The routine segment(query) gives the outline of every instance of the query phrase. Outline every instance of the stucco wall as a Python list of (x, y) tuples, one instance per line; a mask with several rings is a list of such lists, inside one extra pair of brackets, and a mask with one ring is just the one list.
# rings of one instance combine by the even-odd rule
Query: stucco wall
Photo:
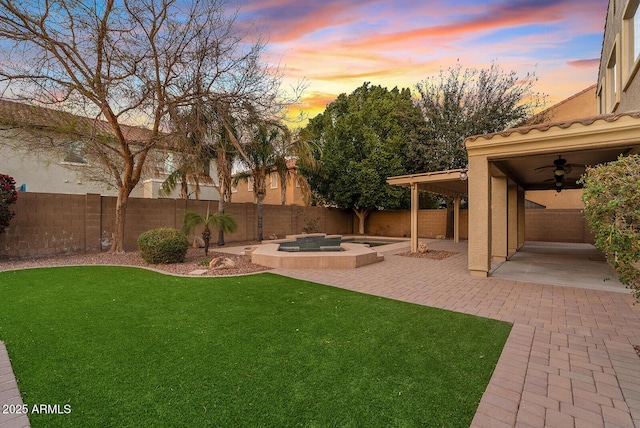
[[(616, 57), (616, 63), (619, 69), (618, 74), (618, 88), (620, 92), (620, 102), (613, 112), (621, 113), (640, 109), (640, 78), (637, 72), (640, 66), (639, 61), (628, 58), (633, 43), (625, 32), (623, 26), (624, 15), (630, 12), (629, 5), (631, 0), (610, 0), (608, 8), (598, 79), (598, 90), (604, 95), (608, 86), (607, 82), (607, 68), (611, 58)], [(607, 105), (601, 113), (611, 113), (610, 105)], [(640, 12), (636, 12), (636, 19), (640, 19)], [(612, 55), (615, 47), (617, 55)]]

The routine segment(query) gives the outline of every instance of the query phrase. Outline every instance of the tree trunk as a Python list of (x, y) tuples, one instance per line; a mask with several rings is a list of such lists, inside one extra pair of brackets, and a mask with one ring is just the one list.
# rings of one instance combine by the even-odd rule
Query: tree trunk
[(116, 201), (114, 235), (111, 247), (109, 252), (116, 253), (124, 252), (125, 222), (127, 205), (130, 192), (127, 191), (126, 187), (122, 186), (118, 190), (118, 195)]
[(205, 225), (204, 229), (202, 233), (203, 241), (204, 239), (205, 256), (209, 255), (208, 254), (209, 247), (211, 234), (209, 227)]
[[(219, 196), (218, 210), (218, 214), (224, 214), (225, 206), (225, 196), (221, 193)], [(219, 228), (217, 245), (220, 246), (224, 246), (225, 244), (224, 236), (224, 232), (221, 228), (220, 230)]]
[(446, 199), (446, 208), (447, 212), (446, 219), (446, 224), (445, 237), (448, 239), (453, 239), (454, 235), (454, 203), (453, 199)]
[(263, 201), (264, 197), (258, 199), (257, 208), (257, 241), (262, 241), (263, 239)]
[(181, 180), (181, 198), (184, 199), (188, 199), (188, 185), (186, 176), (183, 176)]
[(370, 209), (366, 209), (362, 210), (354, 208), (353, 209), (359, 220), (359, 227), (358, 234), (363, 235), (365, 234), (365, 221), (368, 215), (371, 211)]

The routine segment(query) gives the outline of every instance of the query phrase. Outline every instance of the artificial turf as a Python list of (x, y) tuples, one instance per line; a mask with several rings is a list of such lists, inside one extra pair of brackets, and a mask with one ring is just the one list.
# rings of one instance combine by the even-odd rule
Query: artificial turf
[(253, 426), (427, 426), (468, 427), (509, 333), (511, 324), (392, 300), (269, 274), (224, 278), (180, 278), (134, 268), (108, 267), (66, 267), (0, 272), (0, 339), (6, 343), (23, 399), (29, 408), (41, 404), (68, 406), (69, 414), (29, 414), (32, 427)]

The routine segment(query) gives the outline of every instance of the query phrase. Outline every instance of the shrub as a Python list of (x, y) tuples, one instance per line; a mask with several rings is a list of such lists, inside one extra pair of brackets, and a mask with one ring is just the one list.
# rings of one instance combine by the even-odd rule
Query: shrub
[(3, 233), (8, 226), (10, 221), (15, 216), (15, 212), (9, 209), (10, 205), (16, 202), (18, 196), (15, 187), (15, 182), (12, 177), (4, 174), (0, 174), (0, 233)]
[(626, 157), (620, 157), (615, 161), (602, 165), (587, 168), (585, 175), (581, 179), (584, 189), (582, 198), (585, 205), (585, 216), (595, 236), (595, 246), (605, 253), (608, 263), (618, 272), (620, 281), (634, 291), (636, 299), (640, 299), (640, 156), (634, 155)]
[(176, 263), (183, 262), (189, 245), (188, 239), (183, 233), (176, 229), (170, 228), (159, 228), (142, 233), (138, 238), (138, 247), (142, 258), (149, 263), (155, 264), (164, 263)]

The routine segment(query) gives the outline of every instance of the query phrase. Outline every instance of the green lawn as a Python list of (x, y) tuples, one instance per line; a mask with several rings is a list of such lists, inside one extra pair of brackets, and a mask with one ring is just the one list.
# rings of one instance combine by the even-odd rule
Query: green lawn
[(460, 426), (469, 426), (510, 330), (511, 324), (396, 301), (269, 274), (227, 278), (177, 278), (135, 268), (97, 267), (69, 267), (0, 272), (0, 339), (6, 342), (25, 404), (70, 404), (71, 414), (30, 414), (32, 427), (255, 426)]

